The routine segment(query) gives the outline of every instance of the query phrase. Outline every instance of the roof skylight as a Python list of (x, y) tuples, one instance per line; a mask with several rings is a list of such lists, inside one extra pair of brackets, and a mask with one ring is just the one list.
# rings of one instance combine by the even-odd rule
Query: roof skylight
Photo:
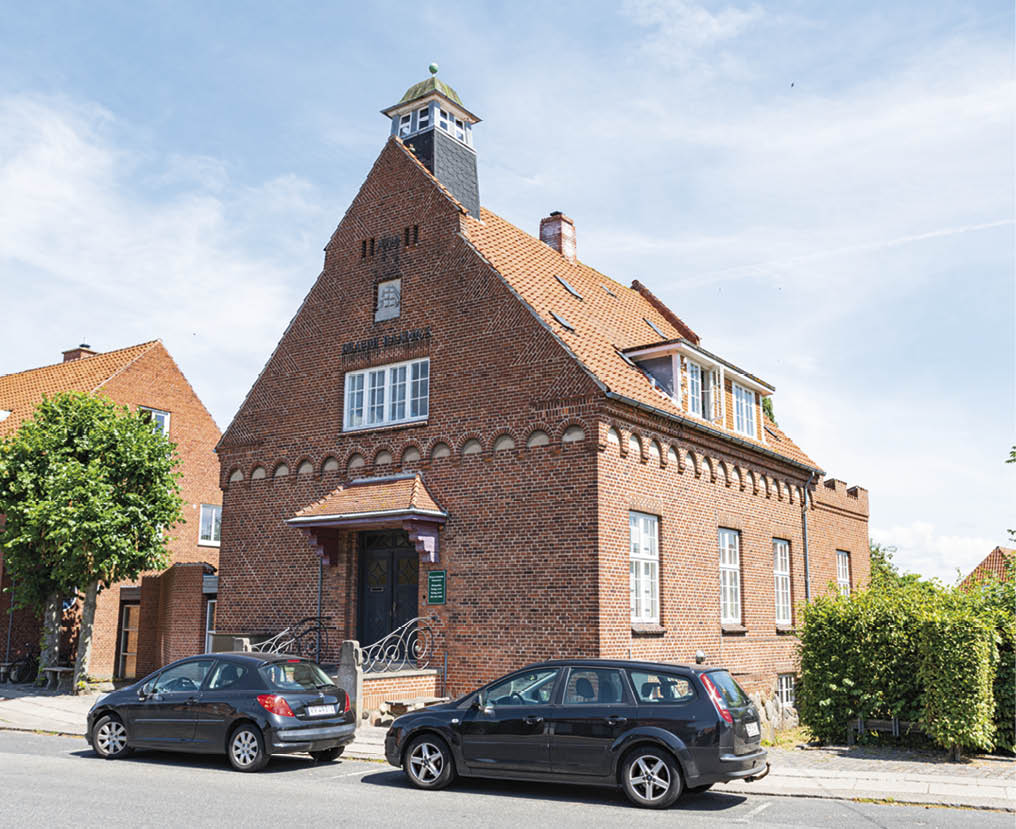
[(653, 322), (646, 318), (644, 320), (652, 329), (652, 330), (662, 338), (667, 339), (666, 335), (656, 326)]
[(574, 331), (574, 327), (565, 319), (559, 315), (552, 311), (550, 311), (551, 316), (558, 322), (561, 326), (570, 331)]
[(603, 284), (599, 286), (609, 295), (616, 298), (616, 295), (610, 288)]
[(555, 274), (555, 278), (567, 291), (578, 299), (582, 300), (583, 298), (576, 289), (567, 282), (564, 278), (560, 276)]

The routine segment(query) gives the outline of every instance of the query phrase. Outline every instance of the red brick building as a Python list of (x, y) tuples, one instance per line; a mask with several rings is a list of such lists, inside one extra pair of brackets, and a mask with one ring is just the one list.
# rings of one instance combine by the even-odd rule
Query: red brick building
[(961, 582), (961, 586), (968, 586), (981, 580), (994, 576), (1002, 580), (1007, 580), (1010, 576), (1009, 569), (1016, 558), (1016, 549), (998, 546), (991, 551)]
[(224, 502), (219, 605), (221, 630), (271, 633), (322, 608), (345, 636), (368, 644), (417, 614), (439, 617), (448, 657), (449, 692), (460, 691), (531, 660), (572, 655), (692, 660), (697, 649), (736, 672), (750, 685), (788, 685), (795, 670), (795, 606), (810, 594), (864, 585), (869, 573), (866, 491), (829, 478), (762, 410), (772, 386), (702, 346), (695, 332), (641, 284), (621, 285), (578, 259), (575, 224), (559, 212), (543, 218), (534, 237), (480, 206), (471, 114), (450, 88), (435, 79), (414, 86), (387, 114), (393, 132), (326, 248), (323, 269), (218, 446)]
[[(173, 530), (169, 546), (173, 563), (166, 571), (144, 575), (136, 584), (118, 584), (103, 589), (98, 595), (90, 673), (99, 679), (139, 677), (169, 661), (205, 650), (205, 630), (214, 617), (221, 495), (218, 485), (218, 462), (213, 449), (220, 436), (217, 426), (162, 343), (155, 341), (99, 354), (84, 345), (63, 353), (64, 362), (0, 377), (0, 438), (13, 433), (31, 415), (43, 396), (71, 390), (102, 395), (121, 405), (150, 410), (154, 426), (165, 430), (181, 458), (181, 492), (185, 522)], [(38, 615), (24, 611), (10, 613), (9, 576), (3, 573), (0, 560), (0, 579), (6, 591), (0, 596), (0, 653), (6, 653), (8, 633), (12, 647), (38, 641), (40, 630)], [(71, 641), (64, 641), (64, 658), (70, 658)]]

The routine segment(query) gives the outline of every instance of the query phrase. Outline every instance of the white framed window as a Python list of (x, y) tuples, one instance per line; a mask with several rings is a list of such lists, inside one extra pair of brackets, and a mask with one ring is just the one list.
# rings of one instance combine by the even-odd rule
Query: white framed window
[(755, 414), (755, 392), (737, 384), (732, 383), (735, 411), (734, 426), (736, 431), (747, 436), (756, 437)]
[(205, 653), (213, 653), (214, 638), (216, 631), (216, 615), (217, 599), (210, 599), (206, 605), (206, 620), (205, 643)]
[(777, 678), (778, 682), (778, 695), (781, 703), (784, 705), (796, 706), (796, 697), (795, 693), (796, 679), (794, 674), (779, 674)]
[(149, 407), (139, 406), (140, 410), (148, 413), (156, 431), (168, 436), (170, 429), (170, 413), (168, 412), (155, 409)]
[(400, 117), (399, 125), (398, 129), (400, 138), (406, 136), (411, 132), (412, 113), (407, 113)]
[(630, 586), (631, 622), (659, 624), (659, 572), (658, 517), (633, 511), (629, 515), (630, 541)]
[(455, 118), (455, 137), (465, 144), (466, 140), (465, 126), (462, 120)]
[(790, 544), (788, 540), (773, 538), (774, 573), (775, 623), (781, 625), (790, 625), (792, 621), (791, 598), (790, 563)]
[(396, 318), (400, 316), (401, 294), (401, 279), (393, 279), (378, 283), (377, 290), (377, 299), (375, 313), (375, 322)]
[(689, 409), (691, 413), (699, 416), (703, 416), (703, 399), (702, 395), (703, 387), (703, 372), (701, 366), (691, 361), (688, 361), (689, 403)]
[(850, 566), (850, 556), (849, 552), (841, 550), (836, 550), (837, 568), (837, 587), (841, 596), (849, 596), (851, 591)]
[(430, 123), (430, 112), (429, 107), (423, 107), (417, 111), (417, 129), (420, 130), (426, 129)]
[(429, 357), (421, 360), (409, 361), (347, 373), (345, 377), (345, 400), (344, 431), (365, 428), (371, 428), (426, 419), (429, 413)]
[(742, 619), (741, 610), (741, 576), (739, 542), (740, 534), (735, 530), (720, 528), (719, 533), (720, 594), (721, 604), (721, 624), (740, 624)]
[(199, 546), (220, 546), (222, 507), (217, 505), (202, 504), (200, 510), (199, 535)]
[(440, 128), (447, 132), (450, 132), (450, 122), (453, 120), (447, 111), (443, 109), (439, 109), (439, 118), (438, 123)]

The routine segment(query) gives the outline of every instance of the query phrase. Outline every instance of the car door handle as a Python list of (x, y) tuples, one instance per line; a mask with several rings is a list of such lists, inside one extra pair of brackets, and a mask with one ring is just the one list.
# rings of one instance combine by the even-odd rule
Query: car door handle
[(524, 718), (524, 723), (528, 725), (536, 725), (542, 723), (545, 719), (541, 716), (531, 715)]
[(191, 696), (193, 697), (188, 697), (184, 702), (185, 705), (190, 705), (196, 702), (198, 698)]
[(611, 715), (605, 718), (605, 720), (608, 724), (614, 725), (618, 725), (623, 724), (627, 722), (627, 717), (616, 715)]

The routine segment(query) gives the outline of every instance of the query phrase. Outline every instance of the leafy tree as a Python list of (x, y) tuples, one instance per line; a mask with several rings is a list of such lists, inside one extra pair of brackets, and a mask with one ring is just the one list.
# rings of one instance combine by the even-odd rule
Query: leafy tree
[[(1009, 456), (1005, 463), (1016, 463), (1016, 444), (1011, 447)], [(1009, 529), (1008, 531), (1010, 542), (1016, 542), (1016, 529)]]
[(56, 664), (61, 599), (84, 585), (85, 591), (74, 676), (75, 689), (87, 684), (97, 592), (117, 582), (136, 579), (141, 572), (167, 566), (166, 531), (182, 520), (175, 448), (160, 431), (154, 429), (146, 411), (133, 412), (104, 399), (81, 393), (62, 393), (39, 404), (32, 419), (25, 421), (14, 434), (0, 442), (0, 513), (7, 516), (0, 544), (14, 587), (14, 600), (19, 606), (44, 609), (43, 666)]
[(762, 408), (765, 414), (774, 425), (779, 426), (774, 415), (774, 410), (772, 400), (770, 396), (766, 396), (762, 398)]

